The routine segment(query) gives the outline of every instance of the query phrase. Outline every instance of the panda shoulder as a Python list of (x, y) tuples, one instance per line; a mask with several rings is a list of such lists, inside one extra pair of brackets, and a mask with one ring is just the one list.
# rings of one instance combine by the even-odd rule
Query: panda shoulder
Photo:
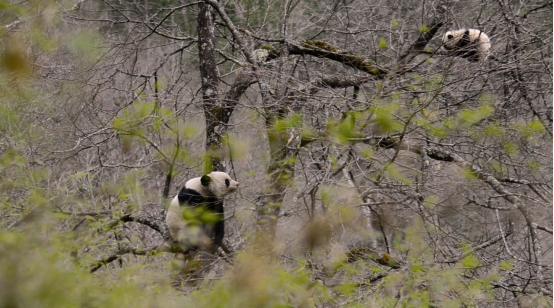
[(201, 179), (200, 177), (196, 177), (196, 178), (191, 179), (186, 182), (184, 187), (183, 189), (193, 190), (194, 191), (202, 195), (204, 188), (201, 183)]
[(477, 40), (485, 41), (489, 41), (489, 39), (487, 35), (482, 31), (477, 29), (468, 29), (467, 32), (468, 35), (472, 41)]
[(450, 34), (454, 36), (454, 38), (456, 38), (461, 39), (463, 36), (468, 34), (468, 30), (467, 30), (464, 28), (461, 29), (448, 31), (448, 34)]
[(200, 183), (200, 178), (195, 178), (186, 182), (184, 187), (180, 191), (177, 196), (179, 204), (184, 204), (186, 203), (192, 205), (196, 205), (200, 204), (204, 202), (206, 198), (203, 193), (203, 188)]

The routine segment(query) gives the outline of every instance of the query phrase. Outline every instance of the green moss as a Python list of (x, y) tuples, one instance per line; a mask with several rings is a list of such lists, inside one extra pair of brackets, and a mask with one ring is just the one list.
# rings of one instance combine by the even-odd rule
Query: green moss
[(339, 50), (340, 49), (336, 47), (325, 42), (318, 40), (317, 40), (313, 42), (316, 47), (327, 50), (335, 52), (338, 52)]
[(326, 50), (334, 52), (339, 52), (340, 50), (339, 48), (320, 40), (310, 41), (312, 40), (307, 40), (302, 43), (302, 46), (308, 48), (312, 48), (317, 47), (317, 48)]

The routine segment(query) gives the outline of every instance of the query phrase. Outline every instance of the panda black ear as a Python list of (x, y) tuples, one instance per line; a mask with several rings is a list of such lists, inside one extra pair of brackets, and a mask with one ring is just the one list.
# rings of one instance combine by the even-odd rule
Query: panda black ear
[(204, 186), (208, 186), (210, 183), (212, 179), (211, 178), (209, 175), (203, 175), (201, 178), (201, 184)]

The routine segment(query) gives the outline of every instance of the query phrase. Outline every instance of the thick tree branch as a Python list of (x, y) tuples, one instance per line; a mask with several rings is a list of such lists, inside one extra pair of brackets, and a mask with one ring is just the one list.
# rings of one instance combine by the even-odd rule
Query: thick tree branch
[[(308, 55), (333, 60), (375, 76), (380, 79), (382, 79), (390, 73), (389, 71), (379, 67), (364, 56), (343, 50), (326, 42), (318, 40), (307, 40), (305, 41), (301, 41), (297, 44), (289, 42), (286, 43), (287, 50), (290, 55)], [(264, 46), (261, 48), (268, 50), (269, 54), (266, 60), (268, 61), (280, 57), (282, 52), (282, 44), (278, 43)]]
[(249, 63), (253, 65), (256, 63), (252, 55), (248, 49), (246, 44), (239, 31), (226, 13), (223, 7), (217, 1), (213, 0), (205, 0), (203, 1), (213, 7), (224, 22), (229, 30), (230, 30), (239, 47)]
[(128, 215), (121, 216), (120, 221), (125, 222), (136, 222), (147, 226), (161, 234), (164, 238), (168, 237), (169, 233), (166, 227), (162, 224), (157, 221), (152, 219), (136, 217), (132, 215), (128, 214)]
[(114, 228), (122, 222), (135, 222), (149, 227), (157, 232), (167, 241), (171, 241), (171, 237), (167, 228), (164, 223), (157, 220), (142, 217), (138, 217), (130, 214), (126, 214), (106, 224), (103, 228), (106, 230), (110, 230)]
[(421, 33), (417, 40), (412, 44), (406, 52), (399, 57), (399, 64), (406, 64), (413, 60), (417, 55), (421, 54), (426, 46), (435, 35), (438, 31), (443, 25), (442, 19), (434, 19), (430, 24), (429, 28), (425, 32)]
[(298, 90), (301, 92), (306, 92), (310, 94), (314, 94), (322, 88), (344, 88), (360, 86), (365, 83), (376, 78), (369, 76), (365, 76), (343, 76), (339, 77), (333, 76), (328, 76), (324, 78), (319, 78), (315, 80), (309, 84), (303, 89)]
[(171, 252), (167, 247), (153, 247), (144, 249), (140, 249), (128, 247), (126, 247), (117, 251), (109, 256), (98, 261), (93, 265), (91, 267), (90, 272), (93, 273), (99, 269), (103, 266), (113, 262), (120, 259), (124, 255), (128, 254), (139, 255), (153, 255), (160, 252)]

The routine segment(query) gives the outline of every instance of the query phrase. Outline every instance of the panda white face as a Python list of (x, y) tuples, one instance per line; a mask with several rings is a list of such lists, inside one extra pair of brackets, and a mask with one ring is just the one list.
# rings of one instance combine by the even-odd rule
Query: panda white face
[(449, 50), (454, 49), (460, 40), (462, 36), (464, 31), (462, 30), (463, 31), (458, 30), (460, 31), (447, 31), (443, 37), (443, 45), (446, 50)]
[(223, 172), (214, 171), (207, 175), (210, 179), (208, 182), (203, 176), (202, 179), (202, 185), (207, 186), (211, 193), (215, 196), (220, 198), (237, 190), (239, 183), (231, 178), (227, 173)]

